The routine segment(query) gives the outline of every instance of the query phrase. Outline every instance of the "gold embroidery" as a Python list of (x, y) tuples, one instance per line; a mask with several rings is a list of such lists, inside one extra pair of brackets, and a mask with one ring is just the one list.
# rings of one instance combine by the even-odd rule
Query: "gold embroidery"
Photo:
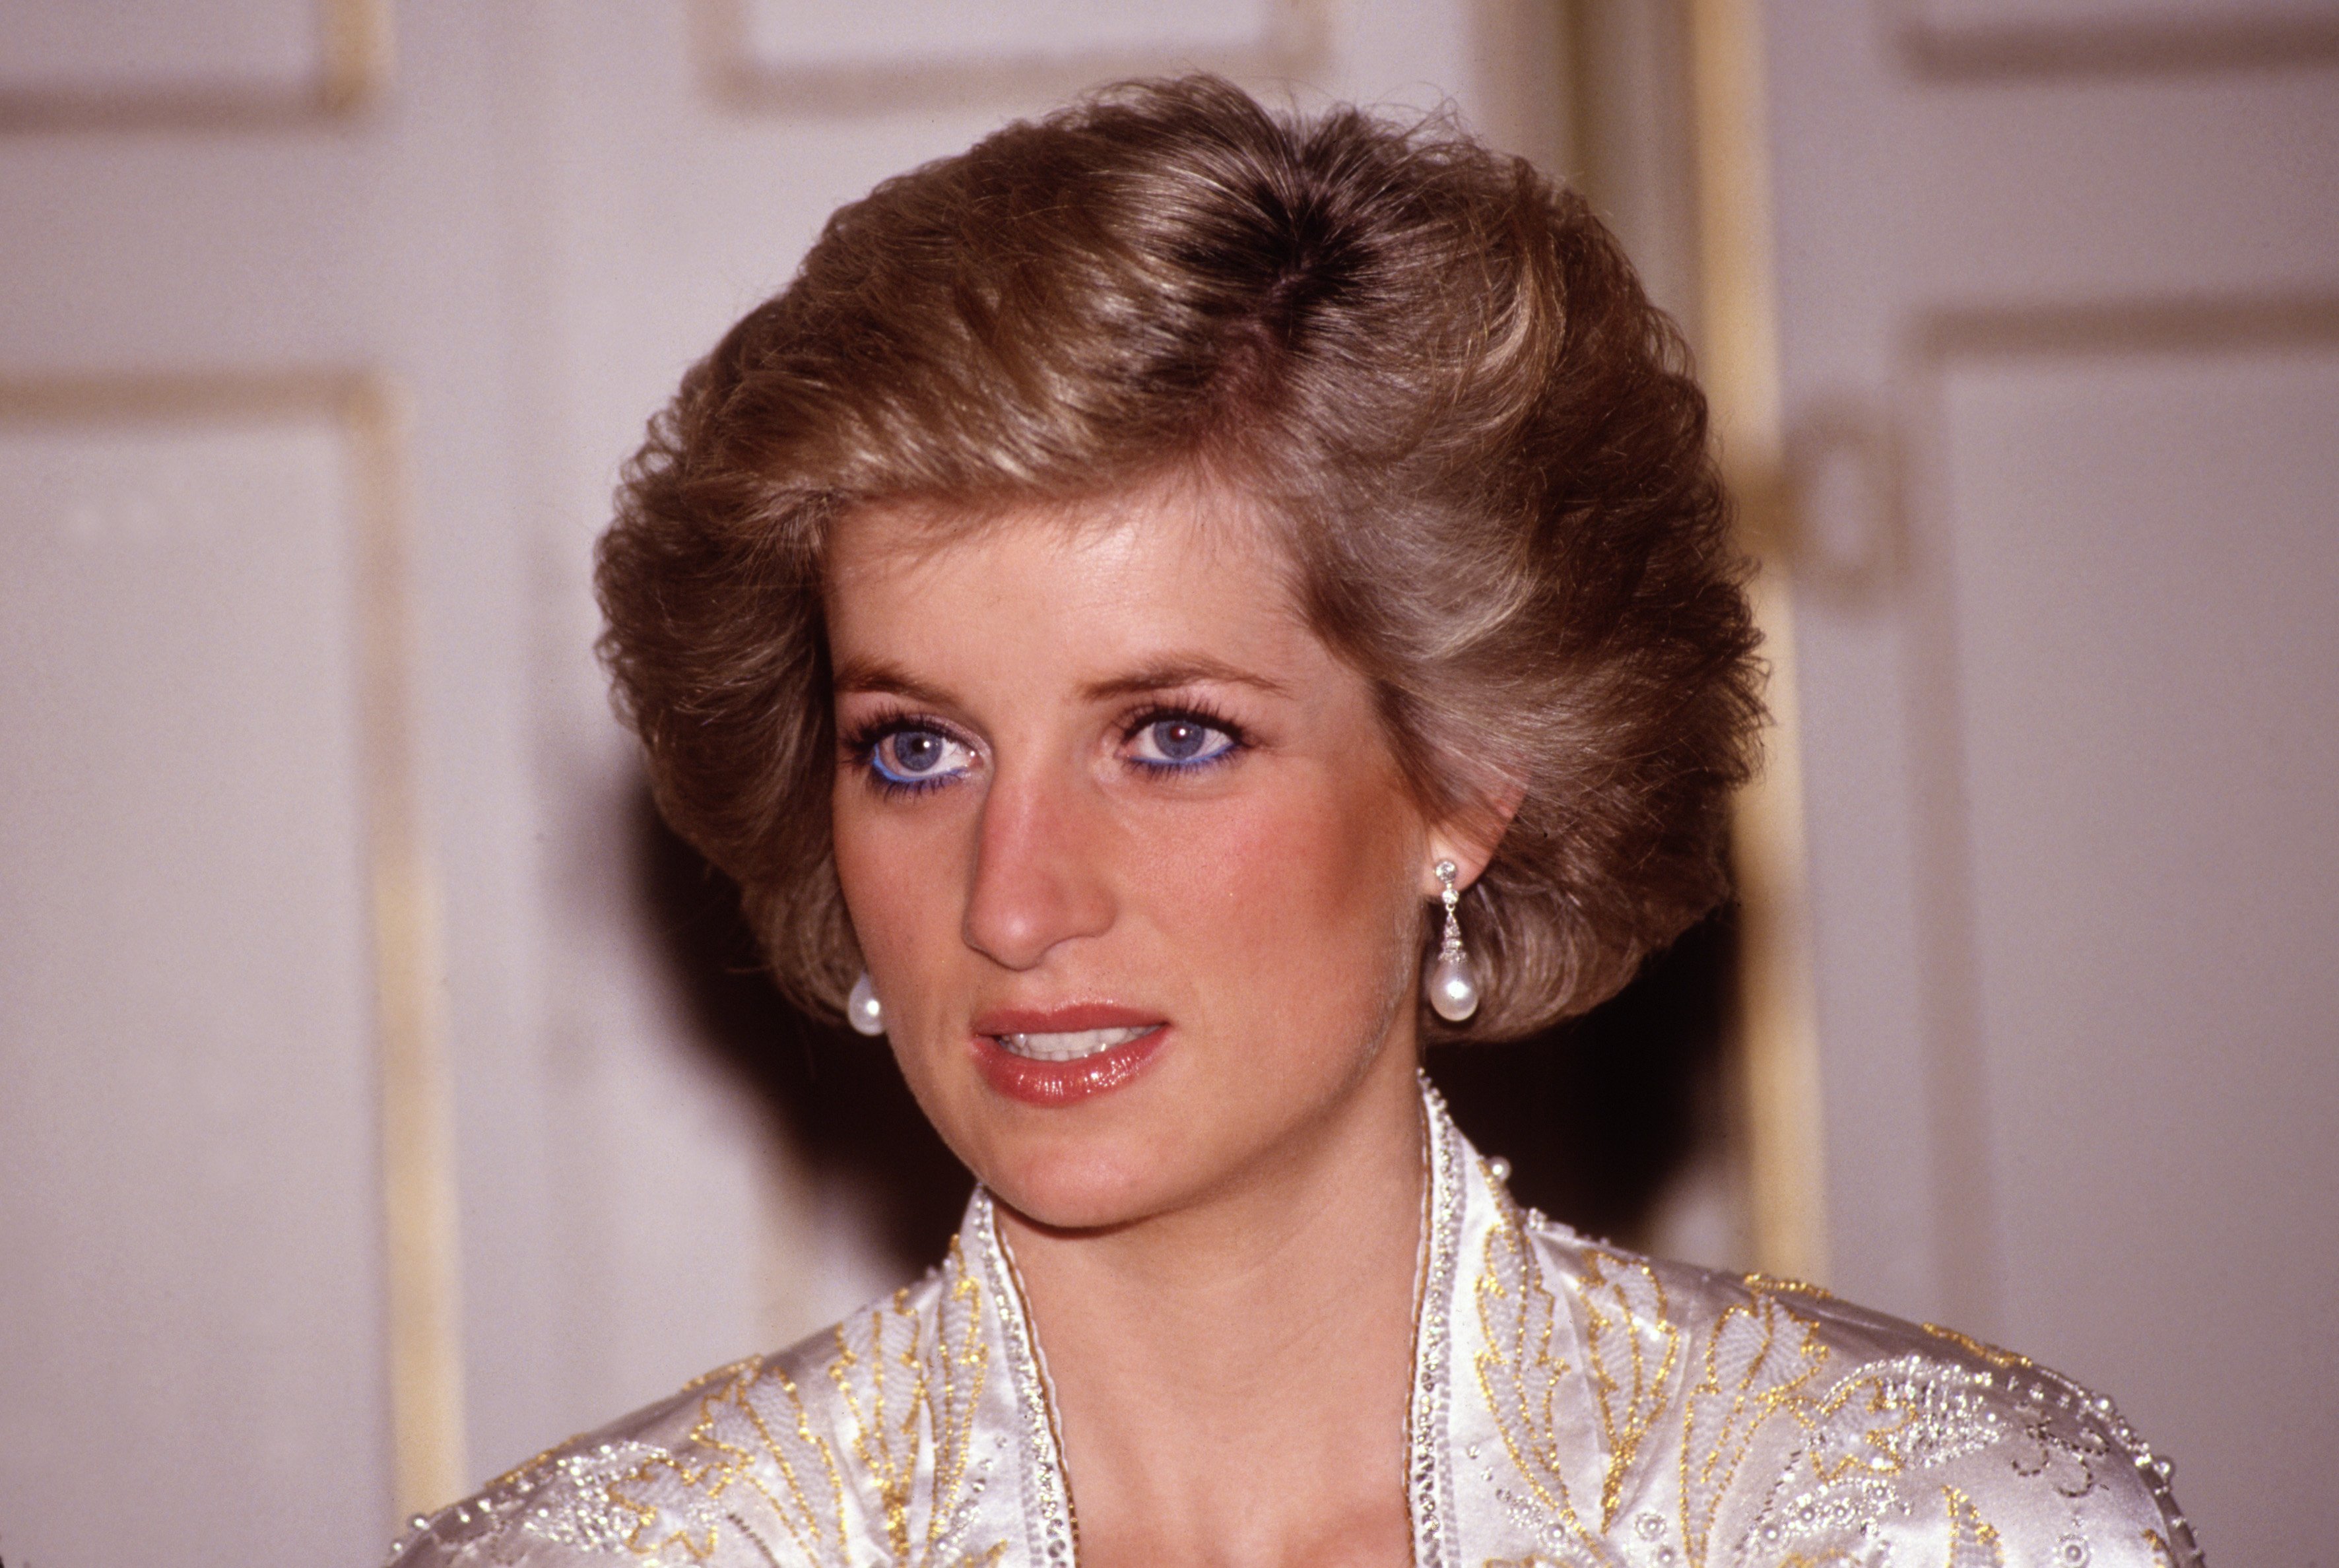
[(1968, 1495), (1954, 1486), (1942, 1488), (1948, 1504), (1949, 1530), (1949, 1550), (1945, 1568), (2004, 1568), (2004, 1559), (1999, 1533), (1982, 1517)]
[(830, 1445), (812, 1429), (796, 1385), (784, 1369), (757, 1361), (741, 1363), (731, 1382), (703, 1397), (689, 1444), (680, 1455), (659, 1455), (610, 1486), (609, 1497), (633, 1513), (637, 1522), (627, 1544), (643, 1558), (670, 1560), (675, 1548), (694, 1563), (706, 1562), (716, 1551), (722, 1524), (745, 1531), (740, 1510), (725, 1499), (735, 1484), (761, 1499), (812, 1561), (840, 1561), (844, 1551), (842, 1483)]
[(1783, 1293), (1800, 1295), (1824, 1300), (1834, 1299), (1832, 1293), (1824, 1287), (1788, 1277), (1773, 1276), (1759, 1272), (1750, 1272), (1742, 1277), (1750, 1293)]
[(1791, 1408), (1828, 1356), (1827, 1347), (1820, 1343), (1818, 1326), (1788, 1312), (1773, 1296), (1764, 1294), (1725, 1309), (1706, 1338), (1702, 1377), (1685, 1402), (1682, 1456), (1682, 1529), (1693, 1568), (1703, 1568), (1718, 1514), (1738, 1470), (1762, 1426), (1781, 1410)]
[[(641, 1443), (618, 1442), (583, 1451), (564, 1445), (538, 1455), (498, 1477), (481, 1495), (536, 1492), (520, 1526), (529, 1533), (569, 1544), (622, 1546), (646, 1560), (707, 1562), (717, 1548), (719, 1528), (727, 1515), (736, 1524), (737, 1512), (724, 1504), (725, 1493), (739, 1480), (762, 1495), (816, 1560), (824, 1534), (843, 1549), (841, 1488), (826, 1444), (811, 1432), (794, 1385), (777, 1367), (767, 1372), (761, 1358), (749, 1358), (694, 1380), (686, 1392), (729, 1380), (703, 1399), (688, 1446), (712, 1457), (703, 1464)], [(807, 1456), (816, 1457), (827, 1484), (824, 1499), (807, 1497), (799, 1474)], [(763, 1455), (775, 1462), (788, 1494), (781, 1496), (765, 1484), (756, 1466)], [(787, 1401), (786, 1434), (771, 1426), (768, 1405), (775, 1389)], [(556, 1476), (558, 1485), (548, 1494), (545, 1480)]]
[(1954, 1345), (1998, 1369), (2028, 1369), (2034, 1365), (2030, 1358), (1978, 1339), (1957, 1330), (1929, 1322), (1920, 1325), (1926, 1333)]
[(1578, 1529), (1560, 1466), (1560, 1445), (1553, 1405), (1559, 1381), (1570, 1368), (1551, 1354), (1556, 1305), (1543, 1284), (1532, 1245), (1506, 1204), (1504, 1222), (1489, 1228), (1482, 1270), (1475, 1287), (1480, 1324), (1487, 1343), (1475, 1363), (1481, 1387), (1515, 1466), (1545, 1509)]
[[(1933, 1325), (1922, 1336), (1888, 1320), (1847, 1324), (1864, 1352), (1838, 1370), (1822, 1290), (1753, 1274), (1742, 1298), (1729, 1279), (1657, 1270), (1636, 1257), (1538, 1228), (1501, 1193), (1481, 1191), (1473, 1218), (1490, 1221), (1475, 1284), (1480, 1411), (1448, 1411), (1463, 1330), (1442, 1309), (1459, 1307), (1458, 1236), (1437, 1245), (1436, 1327), (1419, 1331), (1417, 1377), (1435, 1377), (1435, 1404), (1416, 1390), (1407, 1485), (1425, 1561), (1495, 1568), (1851, 1568), (1899, 1542), (1895, 1561), (2000, 1568), (2040, 1553), (2037, 1502), (2070, 1523), (2063, 1556), (2109, 1517), (2092, 1499), (2118, 1456), (2135, 1460), (2172, 1522), (2164, 1474), (2107, 1403), (2012, 1355)], [(1050, 1562), (1071, 1560), (1058, 1446), (1012, 1272), (977, 1206), (980, 1276), (954, 1246), (940, 1277), (855, 1316), (834, 1337), (771, 1362), (748, 1361), (698, 1380), (690, 1397), (648, 1410), (636, 1425), (661, 1442), (618, 1436), (550, 1450), (417, 1530), (401, 1550), (506, 1563), (557, 1544), (659, 1568), (740, 1561), (849, 1568), (992, 1568), (1046, 1530)], [(2127, 1533), (2156, 1568), (2196, 1561), (2180, 1524), (2140, 1531)], [(983, 1407), (992, 1323), (1000, 1326), (1003, 1384)], [(1438, 1468), (1466, 1455), (1472, 1470), (1453, 1488)], [(1947, 1463), (1988, 1449), (1994, 1459), (1959, 1474)], [(1670, 1490), (1678, 1445), (1678, 1515), (1658, 1492)]]
[[(1585, 1560), (1616, 1568), (1619, 1559), (1576, 1514), (1560, 1464), (1560, 1428), (1553, 1403), (1568, 1365), (1551, 1353), (1551, 1335), (1558, 1325), (1558, 1303), (1544, 1286), (1544, 1272), (1517, 1207), (1496, 1188), (1503, 1219), (1485, 1235), (1485, 1264), (1477, 1274), (1478, 1323), (1488, 1346), (1478, 1354), (1478, 1386), (1513, 1462), (1553, 1527), (1564, 1533), (1556, 1546), (1565, 1556), (1547, 1563), (1550, 1568), (1583, 1568)], [(1546, 1564), (1545, 1556), (1527, 1556), (1527, 1563)], [(1570, 1549), (1581, 1549), (1587, 1559), (1577, 1559)]]
[[(838, 1356), (828, 1370), (855, 1425), (851, 1448), (877, 1491), (891, 1562), (904, 1568), (918, 1561), (934, 1563), (949, 1550), (961, 1521), (975, 1409), (987, 1370), (988, 1348), (982, 1342), (980, 1292), (954, 1240), (946, 1268), (947, 1285), (935, 1309), (932, 1355), (921, 1344), (923, 1326), (905, 1289), (868, 1314), (864, 1344), (849, 1322), (837, 1329)], [(914, 1523), (912, 1513), (921, 1452), (920, 1426), (923, 1420), (933, 1442), (921, 1553), (913, 1555)], [(995, 1560), (1005, 1543), (962, 1562), (984, 1563)]]
[[(633, 1517), (624, 1545), (644, 1561), (674, 1561), (674, 1551), (697, 1564), (713, 1557), (723, 1524), (746, 1529), (725, 1494), (738, 1482), (764, 1500), (814, 1562), (828, 1559), (825, 1539), (844, 1547), (844, 1493), (827, 1442), (814, 1433), (787, 1372), (754, 1356), (690, 1383), (690, 1388), (707, 1388), (725, 1373), (731, 1381), (699, 1399), (699, 1416), (681, 1454), (658, 1454), (610, 1480), (605, 1493), (609, 1505)], [(763, 1459), (775, 1464), (785, 1491), (776, 1491), (764, 1479)], [(807, 1491), (803, 1477), (816, 1459), (816, 1479), (825, 1479), (825, 1492)]]
[[(891, 1563), (940, 1565), (955, 1549), (963, 1514), (975, 1410), (986, 1367), (979, 1291), (954, 1245), (930, 1326), (905, 1291), (835, 1329), (836, 1353), (826, 1369), (854, 1425), (849, 1455), (869, 1479)], [(736, 1530), (771, 1555), (755, 1519), (768, 1511), (810, 1562), (840, 1565), (850, 1562), (845, 1484), (835, 1446), (815, 1429), (801, 1390), (785, 1367), (751, 1360), (702, 1399), (689, 1443), (676, 1455), (659, 1454), (608, 1486), (609, 1499), (629, 1512), (635, 1523), (625, 1544), (646, 1562), (708, 1562), (723, 1528)], [(997, 1562), (1004, 1542), (955, 1558), (962, 1568)], [(922, 1500), (919, 1478), (929, 1436), (933, 1445)], [(742, 1495), (762, 1500), (764, 1509), (739, 1506)], [(913, 1516), (920, 1500), (926, 1505), (923, 1522)]]
[[(929, 1552), (943, 1546), (956, 1524), (972, 1451), (977, 1401), (987, 1374), (988, 1348), (982, 1341), (980, 1291), (975, 1280), (966, 1273), (954, 1238), (951, 1257), (952, 1283), (938, 1307), (934, 1374), (928, 1386), (935, 1451), (927, 1536)], [(967, 1563), (992, 1563), (1004, 1551), (1004, 1542), (992, 1544), (981, 1558), (962, 1559)]]
[[(734, 1478), (745, 1478), (763, 1497), (808, 1556), (819, 1561), (826, 1543), (833, 1541), (841, 1557), (844, 1552), (844, 1491), (834, 1452), (826, 1439), (813, 1431), (797, 1386), (784, 1369), (775, 1367), (760, 1376), (745, 1376), (706, 1403), (693, 1439), (726, 1456), (717, 1493)], [(779, 1474), (776, 1487), (766, 1482), (757, 1460), (767, 1455)]]
[(1551, 1522), (1597, 1563), (1614, 1564), (1619, 1560), (1576, 1515), (1562, 1468), (1561, 1439), (1553, 1401), (1569, 1366), (1551, 1353), (1557, 1303), (1543, 1283), (1540, 1266), (1517, 1208), (1498, 1191), (1503, 1220), (1489, 1230), (1482, 1270), (1475, 1287), (1481, 1326), (1488, 1346), (1475, 1360), (1480, 1386), (1515, 1465)]
[[(1813, 1435), (1809, 1445), (1809, 1462), (1816, 1480), (1824, 1485), (1875, 1471), (1900, 1472), (1906, 1461), (1899, 1441), (1912, 1417), (1910, 1408), (1892, 1399), (1882, 1375), (1872, 1370), (1849, 1379), (1798, 1415)], [(1850, 1421), (1840, 1419), (1851, 1405)]]
[(1662, 1412), (1680, 1352), (1680, 1331), (1671, 1323), (1661, 1282), (1646, 1262), (1594, 1249), (1586, 1252), (1584, 1271), (1574, 1286), (1587, 1315), (1587, 1351), (1594, 1394), (1604, 1432), (1606, 1463), (1602, 1496), (1602, 1531), (1614, 1527), (1628, 1471)]
[(627, 1546), (645, 1561), (672, 1560), (668, 1549), (677, 1547), (690, 1563), (705, 1563), (712, 1557), (717, 1543), (721, 1497), (732, 1476), (725, 1465), (692, 1467), (675, 1455), (662, 1455), (648, 1462), (609, 1489), (609, 1496), (639, 1520), (627, 1540)]
[(917, 1320), (904, 1287), (887, 1303), (868, 1309), (865, 1344), (856, 1346), (854, 1319), (838, 1324), (834, 1332), (838, 1353), (827, 1371), (854, 1420), (852, 1451), (874, 1485), (880, 1501), (890, 1556), (894, 1563), (908, 1562), (910, 1550), (908, 1514), (919, 1449), (917, 1428), (924, 1396), (924, 1369), (917, 1352)]
[(686, 1384), (679, 1392), (683, 1394), (694, 1393), (718, 1383), (725, 1383), (754, 1376), (762, 1368), (764, 1358), (760, 1356), (750, 1356), (731, 1363), (701, 1375)]

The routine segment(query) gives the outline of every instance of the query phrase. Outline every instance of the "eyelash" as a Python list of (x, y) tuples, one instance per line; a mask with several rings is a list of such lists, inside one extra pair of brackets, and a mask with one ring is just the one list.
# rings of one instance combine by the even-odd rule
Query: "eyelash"
[(1174, 705), (1156, 705), (1140, 711), (1123, 722), (1120, 743), (1126, 747), (1148, 728), (1167, 722), (1186, 721), (1222, 733), (1229, 743), (1219, 753), (1194, 762), (1156, 762), (1150, 759), (1128, 758), (1129, 764), (1154, 776), (1197, 774), (1229, 761), (1250, 747), (1248, 736), (1239, 724), (1203, 703), (1189, 703)]
[(924, 732), (946, 736), (962, 745), (969, 744), (952, 727), (930, 716), (903, 712), (876, 716), (854, 731), (844, 742), (848, 758), (856, 764), (863, 777), (886, 799), (904, 799), (918, 796), (957, 782), (961, 774), (945, 774), (925, 779), (900, 780), (888, 776), (875, 763), (876, 747), (894, 734)]
[[(904, 712), (875, 716), (845, 738), (846, 754), (866, 780), (887, 799), (909, 799), (953, 784), (963, 774), (946, 774), (921, 780), (900, 780), (888, 776), (875, 763), (876, 748), (894, 734), (925, 732), (947, 736), (962, 745), (969, 744), (946, 724), (929, 716)], [(1240, 725), (1202, 703), (1150, 706), (1130, 716), (1120, 725), (1121, 746), (1128, 747), (1147, 729), (1160, 723), (1190, 722), (1223, 734), (1229, 743), (1221, 751), (1195, 762), (1160, 762), (1140, 758), (1126, 758), (1127, 764), (1153, 776), (1196, 774), (1226, 763), (1250, 747), (1250, 741)]]

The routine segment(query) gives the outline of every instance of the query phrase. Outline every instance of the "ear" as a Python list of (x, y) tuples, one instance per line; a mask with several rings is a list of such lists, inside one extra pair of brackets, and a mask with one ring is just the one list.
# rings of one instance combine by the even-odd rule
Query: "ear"
[(1427, 837), (1428, 856), (1422, 869), (1423, 897), (1436, 898), (1443, 889), (1433, 869), (1440, 861), (1451, 861), (1456, 868), (1456, 886), (1466, 889), (1476, 881), (1493, 857), (1525, 797), (1525, 784), (1505, 781), (1477, 799), (1474, 805), (1432, 825)]

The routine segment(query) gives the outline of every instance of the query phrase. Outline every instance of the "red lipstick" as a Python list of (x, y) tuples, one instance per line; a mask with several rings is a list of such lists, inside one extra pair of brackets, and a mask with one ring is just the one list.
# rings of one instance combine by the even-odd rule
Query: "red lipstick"
[[(1167, 1042), (1170, 1026), (1158, 1015), (1110, 1003), (1083, 1003), (1049, 1008), (994, 1008), (973, 1020), (971, 1043), (980, 1072), (995, 1091), (1023, 1103), (1050, 1109), (1079, 1103), (1122, 1086), (1142, 1072)], [(1001, 1037), (1078, 1034), (1094, 1031), (1143, 1030), (1135, 1038), (1070, 1059), (1051, 1060), (1010, 1049)]]

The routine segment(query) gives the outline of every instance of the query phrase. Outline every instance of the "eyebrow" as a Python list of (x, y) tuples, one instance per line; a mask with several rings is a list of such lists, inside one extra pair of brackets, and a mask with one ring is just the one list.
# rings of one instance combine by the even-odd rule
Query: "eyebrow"
[[(1291, 695), (1288, 685), (1201, 654), (1169, 658), (1123, 675), (1087, 684), (1081, 689), (1084, 700), (1095, 702), (1202, 684), (1231, 684), (1247, 685), (1281, 697)], [(839, 693), (875, 693), (893, 695), (929, 706), (947, 706), (952, 700), (948, 692), (915, 678), (896, 666), (877, 659), (855, 658), (837, 666), (833, 676), (833, 688)]]
[(1096, 701), (1202, 684), (1229, 684), (1248, 685), (1277, 696), (1289, 696), (1290, 687), (1272, 678), (1203, 655), (1181, 656), (1142, 667), (1125, 676), (1088, 684), (1082, 690), (1086, 699)]
[(832, 688), (838, 693), (866, 692), (895, 695), (923, 705), (938, 707), (951, 705), (952, 698), (944, 690), (918, 680), (897, 666), (880, 660), (855, 658), (838, 666), (832, 676)]

